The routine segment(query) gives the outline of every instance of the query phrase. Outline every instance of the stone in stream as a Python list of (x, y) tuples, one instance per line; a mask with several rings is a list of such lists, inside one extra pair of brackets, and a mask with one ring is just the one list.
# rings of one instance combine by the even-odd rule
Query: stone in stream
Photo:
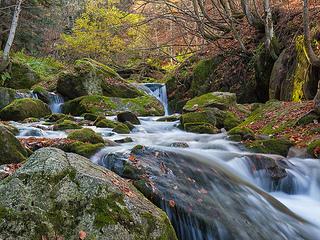
[[(107, 167), (116, 166), (116, 172), (121, 175), (134, 180), (134, 185), (148, 198), (158, 206), (165, 210), (170, 218), (179, 238), (184, 240), (205, 239), (241, 239), (245, 240), (252, 239), (274, 239), (278, 240), (291, 239), (315, 239), (308, 231), (310, 226), (270, 195), (240, 178), (219, 162), (206, 161), (204, 157), (181, 150), (175, 152), (149, 148), (139, 145), (133, 149), (129, 156), (119, 154), (103, 158), (98, 163)], [(252, 159), (257, 169), (265, 169), (270, 170), (278, 166), (269, 159), (265, 164), (257, 163), (258, 159)], [(124, 173), (124, 167), (131, 170)], [(284, 174), (279, 165), (279, 173)]]
[(51, 112), (47, 104), (43, 103), (41, 100), (28, 98), (25, 98), (21, 99), (17, 99), (15, 100), (7, 106), (0, 111), (0, 119), (7, 121), (21, 121), (27, 118), (33, 117), (36, 118), (41, 118), (51, 114)]
[(0, 165), (2, 164), (15, 163), (19, 163), (25, 161), (28, 154), (27, 150), (23, 147), (19, 141), (6, 126), (0, 124)]
[(175, 233), (165, 213), (160, 210), (145, 198), (129, 183), (113, 173), (92, 163), (87, 159), (75, 154), (70, 154), (54, 148), (45, 148), (34, 153), (24, 165), (11, 176), (0, 182), (0, 207), (1, 211), (0, 234), (0, 239), (18, 239), (22, 240), (37, 239), (79, 239), (79, 232), (86, 232), (86, 239), (117, 240), (137, 239), (146, 240), (164, 239), (169, 240), (177, 240)]
[(127, 111), (123, 112), (122, 112), (118, 114), (117, 115), (117, 119), (118, 121), (123, 123), (128, 122), (132, 123), (133, 124), (139, 125), (141, 124), (137, 116), (131, 112)]

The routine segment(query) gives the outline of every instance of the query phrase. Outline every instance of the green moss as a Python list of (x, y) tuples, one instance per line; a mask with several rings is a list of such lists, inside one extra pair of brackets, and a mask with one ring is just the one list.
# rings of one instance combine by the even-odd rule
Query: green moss
[(184, 127), (185, 131), (190, 132), (198, 133), (203, 134), (214, 134), (219, 132), (219, 131), (216, 127), (211, 124), (202, 122), (197, 122), (193, 123), (188, 123), (184, 124)]
[(116, 122), (108, 119), (105, 119), (101, 120), (96, 123), (95, 124), (96, 127), (103, 128), (114, 128), (119, 124)]
[(226, 112), (225, 119), (224, 117), (223, 124), (225, 129), (228, 130), (229, 130), (237, 126), (241, 123), (241, 121), (237, 116), (230, 112)]
[(80, 155), (85, 157), (89, 158), (96, 153), (105, 146), (103, 143), (94, 144), (88, 143), (78, 142), (74, 142), (76, 143), (72, 143), (69, 147), (69, 151)]
[(250, 129), (246, 127), (242, 127), (238, 126), (239, 127), (235, 127), (228, 132), (229, 138), (234, 141), (239, 141), (251, 139), (251, 140), (254, 139), (254, 132)]
[(83, 128), (83, 129), (73, 131), (68, 135), (68, 139), (70, 139), (80, 141), (86, 143), (90, 143), (95, 144), (100, 143), (104, 143), (104, 141), (102, 137), (98, 134), (92, 130), (87, 128)]
[(29, 117), (40, 118), (44, 117), (50, 114), (51, 112), (48, 106), (40, 100), (36, 99), (25, 98), (21, 99), (17, 99), (15, 100), (7, 106), (0, 111), (0, 119), (9, 121), (12, 120), (17, 121), (21, 121)]
[(296, 123), (297, 126), (311, 124), (309, 123), (314, 123), (316, 121), (320, 120), (320, 116), (314, 113), (308, 113), (308, 114), (300, 118)]
[(136, 145), (136, 146), (132, 148), (131, 153), (134, 154), (138, 154), (142, 151), (143, 151), (145, 147), (142, 145)]
[(271, 139), (267, 140), (257, 140), (246, 144), (246, 147), (250, 150), (254, 152), (260, 153), (271, 154), (277, 154), (286, 157), (290, 148), (290, 147), (294, 145), (289, 141), (285, 139)]
[(139, 116), (162, 115), (164, 114), (163, 106), (161, 104), (157, 99), (151, 96), (145, 96), (134, 98), (113, 98), (96, 95), (92, 96), (86, 96), (82, 97), (66, 102), (63, 106), (63, 113), (69, 113), (73, 115), (81, 115), (85, 113), (115, 115), (118, 113), (129, 110)]
[(85, 120), (94, 121), (98, 118), (99, 115), (90, 113), (87, 113), (83, 114), (83, 116)]
[(301, 101), (304, 97), (304, 92), (303, 88), (305, 83), (308, 81), (309, 75), (309, 70), (310, 62), (304, 42), (304, 37), (305, 36), (301, 35), (296, 38), (296, 42), (295, 47), (297, 56), (296, 57), (296, 62), (297, 60), (295, 71), (293, 74), (293, 87), (292, 100), (297, 102)]
[(73, 121), (75, 119), (72, 116), (63, 114), (61, 113), (54, 113), (47, 117), (46, 118), (45, 120), (50, 123), (57, 122), (62, 122), (64, 120), (69, 120)]
[(200, 123), (198, 122), (208, 123), (212, 125), (213, 126), (215, 126), (217, 121), (216, 118), (216, 111), (207, 110), (203, 110), (203, 111), (187, 113), (181, 115), (180, 120), (182, 126), (183, 126), (188, 123)]
[(214, 92), (212, 93), (208, 93), (192, 99), (187, 102), (183, 109), (185, 111), (193, 111), (198, 109), (202, 109), (206, 107), (215, 107), (221, 109), (226, 109), (231, 105), (235, 104), (236, 102), (236, 95), (231, 93), (224, 93)]
[(112, 193), (107, 196), (107, 198), (96, 198), (93, 200), (93, 204), (92, 209), (96, 215), (94, 221), (96, 228), (102, 228), (105, 226), (111, 225), (119, 223), (124, 224), (130, 228), (130, 222), (133, 221), (132, 217), (127, 209), (123, 199), (123, 195), (120, 193)]
[[(307, 148), (307, 149), (308, 155), (309, 153), (312, 157), (319, 158), (320, 158), (320, 140), (315, 140), (309, 144)], [(314, 151), (317, 149), (319, 151)]]
[(118, 123), (117, 126), (111, 131), (121, 134), (129, 134), (130, 132), (130, 130), (127, 125), (126, 125), (122, 123)]
[(60, 131), (72, 129), (81, 129), (82, 127), (77, 124), (77, 123), (70, 120), (63, 120), (63, 121), (58, 123), (53, 126), (53, 129), (57, 131)]

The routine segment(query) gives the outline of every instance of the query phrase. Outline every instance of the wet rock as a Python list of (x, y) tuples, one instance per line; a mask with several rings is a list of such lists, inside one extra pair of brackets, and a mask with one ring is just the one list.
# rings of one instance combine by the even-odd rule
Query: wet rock
[(69, 120), (74, 121), (74, 118), (72, 116), (63, 114), (61, 113), (56, 113), (52, 114), (44, 119), (46, 120), (46, 121), (50, 123), (57, 122), (65, 120)]
[(83, 113), (83, 116), (85, 120), (94, 121), (100, 116), (98, 115), (89, 113), (85, 113), (84, 115)]
[(124, 112), (117, 114), (117, 119), (118, 121), (123, 123), (128, 122), (132, 123), (133, 124), (139, 125), (141, 124), (137, 116), (131, 112), (127, 111), (125, 112)]
[(132, 239), (153, 240), (160, 239), (177, 240), (174, 231), (166, 215), (142, 196), (134, 187), (110, 171), (95, 165), (88, 160), (78, 155), (65, 153), (59, 149), (47, 148), (38, 151), (29, 159), (27, 163), (4, 181), (0, 181), (0, 195), (1, 217), (5, 224), (0, 224), (0, 239), (19, 239), (23, 240), (34, 239), (79, 239), (79, 232), (85, 232), (88, 239), (108, 239), (112, 240), (125, 239)]
[(129, 134), (130, 132), (130, 130), (127, 125), (126, 125), (122, 123), (118, 123), (114, 129), (112, 131), (117, 133), (120, 134)]
[(12, 134), (12, 132), (2, 125), (0, 125), (0, 165), (2, 164), (15, 163), (19, 163), (25, 161), (28, 154), (27, 150), (23, 147), (16, 137)]
[(289, 149), (288, 156), (286, 157), (291, 158), (307, 158), (308, 156), (307, 149), (305, 148), (292, 147)]
[(236, 96), (234, 93), (222, 92), (211, 92), (213, 93), (208, 93), (192, 99), (187, 102), (183, 109), (184, 112), (191, 112), (199, 110), (205, 108), (217, 108), (222, 110), (226, 110), (229, 106), (237, 104), (236, 103)]
[(172, 142), (169, 146), (171, 147), (182, 148), (188, 148), (189, 146), (187, 143), (183, 142), (175, 142), (173, 144)]
[(83, 129), (73, 131), (68, 135), (68, 139), (75, 140), (86, 143), (90, 143), (95, 144), (100, 143), (104, 143), (104, 139), (97, 133), (92, 130), (87, 128), (83, 128)]
[(133, 139), (129, 137), (126, 137), (126, 138), (115, 140), (116, 143), (128, 143), (133, 142)]
[(242, 127), (241, 126), (231, 129), (228, 133), (228, 137), (229, 135), (230, 140), (234, 141), (238, 141), (253, 140), (255, 139), (255, 135), (253, 131), (250, 129), (246, 127)]
[(41, 118), (51, 114), (51, 112), (47, 104), (44, 103), (40, 100), (36, 99), (24, 98), (26, 99), (17, 99), (15, 100), (7, 106), (0, 111), (0, 119), (8, 121), (12, 120), (15, 121), (21, 121), (27, 118), (33, 117), (36, 118)]
[(162, 122), (174, 122), (179, 120), (180, 118), (180, 114), (175, 114), (173, 115), (162, 117), (158, 119), (157, 120), (157, 121)]
[(53, 126), (53, 130), (58, 131), (68, 130), (73, 129), (81, 129), (82, 127), (80, 125), (73, 121), (69, 120), (64, 120), (61, 122), (59, 122), (54, 125)]
[(246, 143), (246, 147), (251, 151), (258, 153), (273, 154), (277, 154), (286, 157), (288, 154), (289, 150), (293, 145), (289, 140), (283, 139), (270, 139), (268, 140), (257, 140), (250, 142)]
[(121, 112), (130, 110), (129, 111), (139, 116), (159, 116), (164, 115), (164, 109), (161, 103), (155, 98), (151, 96), (144, 96), (133, 98), (124, 98), (106, 97), (98, 95), (91, 96), (85, 96), (74, 99), (65, 103), (62, 108), (64, 113), (71, 114), (76, 116), (80, 116), (85, 113), (101, 114), (108, 115), (115, 115)]

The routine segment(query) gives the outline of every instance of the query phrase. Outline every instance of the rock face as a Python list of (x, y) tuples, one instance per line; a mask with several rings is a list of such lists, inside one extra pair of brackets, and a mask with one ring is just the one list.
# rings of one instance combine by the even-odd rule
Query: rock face
[(139, 116), (159, 116), (164, 115), (164, 110), (162, 104), (155, 98), (151, 96), (145, 96), (134, 98), (118, 98), (106, 97), (99, 95), (95, 95), (93, 96), (86, 96), (82, 97), (66, 102), (63, 106), (63, 112), (74, 115), (79, 116), (85, 113), (103, 114), (110, 115), (115, 115), (121, 112), (129, 110), (131, 112)]
[(9, 88), (0, 87), (0, 109), (4, 108), (5, 107), (18, 98), (31, 98), (32, 96), (32, 95), (31, 91), (23, 90), (17, 90)]
[(13, 120), (14, 121), (21, 121), (27, 118), (33, 117), (35, 118), (39, 118), (44, 117), (51, 114), (51, 112), (47, 104), (44, 103), (40, 100), (36, 99), (25, 98), (23, 99), (17, 99), (7, 106), (0, 111), (0, 119), (7, 121)]
[(15, 163), (19, 163), (26, 160), (27, 154), (27, 153), (26, 149), (22, 146), (18, 140), (10, 131), (6, 126), (2, 125), (0, 125), (0, 165), (2, 164)]
[(86, 60), (84, 61), (78, 61), (75, 66), (74, 70), (70, 72), (64, 72), (58, 80), (57, 87), (57, 91), (62, 95), (69, 99), (72, 99), (88, 95), (103, 95), (109, 97), (132, 98), (144, 95), (132, 85), (127, 83), (114, 73), (108, 67), (108, 71), (106, 71), (107, 66), (92, 60)]
[(191, 112), (196, 111), (200, 109), (207, 108), (217, 108), (222, 110), (226, 110), (229, 106), (237, 104), (236, 103), (236, 96), (234, 93), (224, 92), (211, 92), (213, 93), (208, 93), (192, 99), (187, 102), (183, 109), (184, 112)]
[(38, 151), (31, 156), (25, 165), (18, 170), (11, 176), (0, 182), (0, 206), (1, 212), (0, 239), (18, 239), (22, 240), (37, 239), (79, 239), (79, 232), (86, 232), (86, 239), (122, 240), (131, 239), (160, 239), (177, 240), (174, 231), (165, 214), (146, 199), (131, 185), (110, 171), (93, 164), (88, 160), (78, 155), (65, 153), (61, 150), (50, 148), (46, 148)]
[(9, 88), (18, 89), (30, 89), (30, 88), (41, 80), (37, 73), (32, 70), (31, 67), (26, 64), (20, 62), (16, 60), (12, 62), (11, 69), (10, 73), (11, 79), (6, 81), (5, 82), (4, 86)]

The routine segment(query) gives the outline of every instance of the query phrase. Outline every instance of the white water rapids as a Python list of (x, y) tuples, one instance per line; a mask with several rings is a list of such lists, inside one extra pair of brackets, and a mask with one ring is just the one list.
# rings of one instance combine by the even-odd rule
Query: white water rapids
[[(253, 185), (257, 188), (269, 194), (282, 203), (297, 215), (310, 222), (310, 224), (304, 223), (306, 231), (313, 237), (307, 239), (320, 239), (319, 231), (320, 227), (320, 161), (313, 159), (300, 159), (296, 158), (288, 159), (291, 163), (292, 167), (288, 170), (288, 176), (281, 181), (275, 189), (269, 179), (265, 177), (263, 171), (252, 172), (248, 163), (247, 158), (251, 153), (241, 150), (240, 144), (227, 140), (226, 134), (214, 134), (216, 135), (188, 133), (177, 128), (178, 122), (158, 122), (156, 117), (151, 117), (147, 118), (140, 118), (141, 125), (136, 125), (136, 128), (129, 134), (116, 134), (110, 129), (97, 128), (92, 126), (86, 126), (97, 132), (102, 134), (106, 140), (118, 140), (129, 136), (134, 141), (130, 143), (124, 143), (118, 146), (110, 147), (106, 147), (90, 159), (97, 163), (100, 159), (110, 153), (122, 153), (130, 151), (135, 145), (141, 145), (161, 148), (180, 153), (191, 154), (204, 161), (211, 163), (213, 168), (216, 165), (228, 170), (233, 175)], [(35, 137), (63, 138), (67, 136), (66, 132), (45, 130), (46, 126), (41, 123), (30, 123), (28, 124), (12, 123), (20, 129), (20, 138)], [(171, 147), (175, 143), (186, 143), (189, 147), (184, 149)], [(289, 233), (277, 233), (286, 237), (280, 239), (298, 239), (288, 237)], [(252, 199), (252, 204), (262, 204), (253, 199), (253, 196), (248, 195), (248, 199)], [(278, 214), (276, 208), (270, 214)], [(257, 206), (262, 210), (265, 206)], [(41, 130), (37, 127), (42, 125)], [(312, 230), (308, 228), (313, 225)], [(273, 207), (266, 203), (266, 206)], [(262, 214), (269, 214), (266, 211)], [(206, 239), (216, 239), (207, 237)], [(112, 119), (116, 117), (109, 117)]]

